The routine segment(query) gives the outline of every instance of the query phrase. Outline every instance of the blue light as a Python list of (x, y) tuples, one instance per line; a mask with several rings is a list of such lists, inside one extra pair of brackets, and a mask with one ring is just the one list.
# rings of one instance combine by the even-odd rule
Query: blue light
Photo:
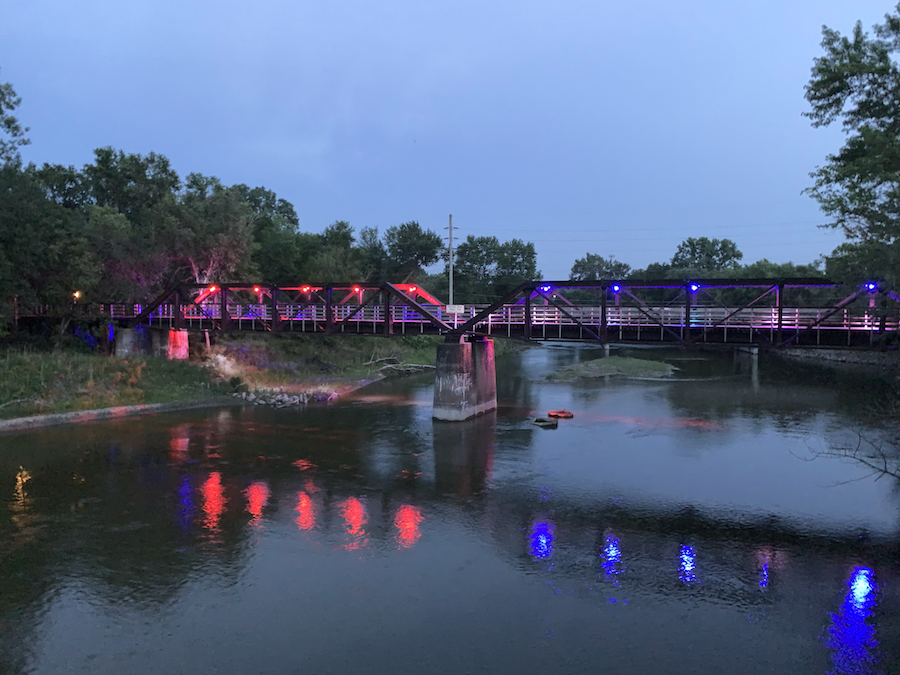
[(852, 602), (855, 608), (865, 611), (871, 608), (874, 604), (874, 595), (876, 587), (872, 578), (874, 572), (869, 568), (865, 568), (861, 567), (856, 569), (849, 583), (850, 589), (850, 594), (847, 599), (852, 598)]
[(182, 476), (181, 483), (178, 491), (180, 504), (179, 513), (179, 524), (184, 530), (190, 527), (194, 506), (192, 498), (192, 488), (189, 476)]
[(680, 577), (681, 581), (687, 584), (696, 582), (697, 580), (695, 573), (696, 568), (695, 553), (695, 548), (691, 545), (682, 545), (680, 551)]
[(878, 286), (876, 282), (867, 282), (865, 285), (866, 290), (870, 291), (871, 292), (876, 291)]
[(760, 588), (764, 591), (768, 586), (769, 572), (768, 568), (769, 562), (764, 562), (759, 576), (759, 584)]
[(611, 535), (606, 535), (603, 553), (602, 567), (607, 577), (618, 574), (621, 570), (617, 569), (617, 564), (621, 562), (622, 556), (618, 538)]
[(108, 323), (108, 340), (109, 342), (113, 342), (115, 333), (114, 328), (114, 324), (110, 323), (109, 325)]
[(530, 537), (530, 554), (536, 558), (543, 559), (552, 555), (553, 549), (554, 527), (551, 523), (534, 522)]
[(615, 284), (611, 287), (613, 291), (613, 292), (618, 293), (620, 290), (620, 285), (616, 284)]
[(548, 285), (544, 285), (539, 287), (539, 290), (545, 293), (549, 292), (552, 288), (552, 286)]
[(691, 292), (695, 292), (699, 290), (700, 286), (701, 285), (694, 283), (689, 284), (689, 288)]
[(874, 581), (872, 569), (864, 567), (857, 567), (848, 582), (849, 589), (839, 611), (835, 613), (830, 613), (831, 625), (828, 629), (828, 645), (832, 652), (832, 660), (835, 667), (831, 672), (838, 673), (874, 673), (878, 660), (878, 643), (874, 626), (869, 624), (876, 602), (877, 586)]

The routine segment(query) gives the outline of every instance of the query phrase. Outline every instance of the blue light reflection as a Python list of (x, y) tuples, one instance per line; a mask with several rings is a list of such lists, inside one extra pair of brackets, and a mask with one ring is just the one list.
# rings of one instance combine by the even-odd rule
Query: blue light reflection
[(697, 578), (695, 572), (696, 569), (695, 550), (692, 545), (682, 545), (680, 551), (680, 578), (682, 582), (688, 584), (697, 582)]
[(530, 538), (530, 554), (538, 559), (543, 559), (552, 555), (553, 549), (554, 527), (551, 523), (535, 522), (532, 526)]
[(759, 576), (759, 585), (761, 590), (765, 590), (768, 586), (769, 576), (769, 565), (768, 561), (763, 563)]
[(877, 601), (877, 585), (874, 580), (874, 571), (867, 567), (856, 567), (848, 582), (849, 589), (839, 611), (835, 613), (830, 613), (831, 625), (828, 629), (828, 646), (832, 651), (832, 659), (834, 667), (829, 673), (835, 675), (875, 673), (879, 658), (875, 627), (869, 623)]
[(189, 529), (193, 515), (194, 505), (192, 498), (192, 488), (189, 476), (182, 476), (178, 492), (179, 496), (180, 506), (178, 514), (179, 525), (184, 529)]
[(606, 535), (602, 563), (602, 567), (607, 576), (615, 575), (622, 571), (615, 566), (621, 562), (621, 552), (618, 538), (611, 535)]

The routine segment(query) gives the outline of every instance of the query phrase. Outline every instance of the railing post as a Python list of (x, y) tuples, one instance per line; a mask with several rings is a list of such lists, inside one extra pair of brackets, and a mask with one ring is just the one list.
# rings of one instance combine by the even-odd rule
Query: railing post
[(779, 282), (776, 289), (777, 322), (777, 337), (776, 344), (780, 345), (783, 341), (783, 296), (784, 284)]
[(173, 295), (174, 300), (173, 303), (173, 321), (175, 329), (182, 329), (184, 322), (184, 312), (181, 300), (181, 290), (178, 286)]
[(602, 288), (601, 297), (601, 313), (599, 329), (600, 329), (600, 336), (603, 341), (606, 342), (608, 337), (608, 322), (607, 299), (608, 290), (605, 283)]
[(531, 296), (534, 290), (529, 287), (526, 291), (524, 310), (524, 337), (527, 341), (531, 339), (532, 331), (532, 315)]
[(230, 317), (228, 311), (227, 299), (228, 293), (228, 287), (223, 284), (220, 288), (220, 330), (227, 330), (230, 326)]
[(281, 319), (278, 308), (277, 300), (278, 290), (278, 286), (272, 286), (270, 289), (270, 309), (271, 317), (270, 324), (272, 332), (278, 332), (281, 328)]
[(325, 312), (325, 329), (326, 333), (331, 333), (334, 328), (333, 303), (332, 300), (332, 286), (327, 286), (325, 290), (326, 297)]
[(682, 341), (689, 342), (691, 338), (690, 321), (691, 323), (691, 307), (692, 303), (691, 292), (692, 294), (691, 284), (685, 284), (685, 312), (682, 330)]
[(383, 312), (383, 334), (387, 337), (393, 334), (392, 318), (391, 313), (391, 295), (386, 289), (382, 290)]

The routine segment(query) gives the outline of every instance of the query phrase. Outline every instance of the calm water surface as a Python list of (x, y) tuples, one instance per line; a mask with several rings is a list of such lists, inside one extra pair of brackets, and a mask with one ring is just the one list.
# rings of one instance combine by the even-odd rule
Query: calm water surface
[[(642, 351), (636, 355), (669, 361), (682, 369), (676, 382), (610, 380), (584, 384), (546, 383), (542, 377), (560, 366), (601, 355), (586, 348), (544, 347), (499, 362), (500, 408), (496, 413), (465, 423), (431, 422), (431, 384), (426, 378), (383, 383), (337, 404), (296, 411), (231, 407), (0, 436), (0, 672), (21, 673), (900, 673), (900, 492), (897, 480), (879, 477), (854, 460), (832, 456), (843, 448), (879, 444), (886, 433), (865, 419), (886, 385), (867, 378), (761, 360), (757, 369), (742, 357)], [(576, 413), (554, 431), (532, 426), (534, 416), (562, 406)]]

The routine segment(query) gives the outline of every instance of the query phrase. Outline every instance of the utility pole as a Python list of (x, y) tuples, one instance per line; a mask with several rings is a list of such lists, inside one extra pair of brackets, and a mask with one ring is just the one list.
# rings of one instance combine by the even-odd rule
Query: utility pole
[(449, 247), (448, 245), (449, 253), (449, 305), (454, 305), (453, 288), (453, 259), (454, 255), (453, 242), (453, 236), (452, 213), (449, 216), (449, 224), (448, 228), (449, 234)]

